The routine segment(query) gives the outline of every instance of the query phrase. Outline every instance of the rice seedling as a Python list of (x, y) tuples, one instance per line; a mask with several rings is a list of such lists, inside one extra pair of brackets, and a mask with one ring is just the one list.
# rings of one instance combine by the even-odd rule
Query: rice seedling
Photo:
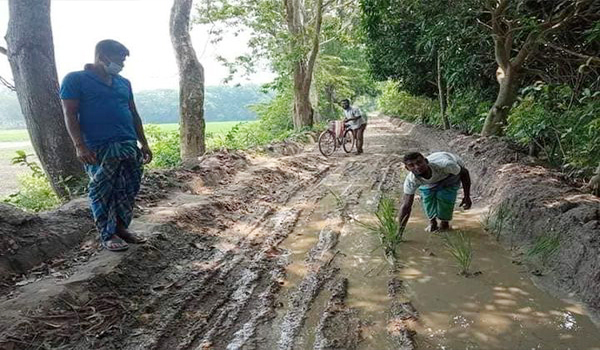
[(500, 205), (486, 213), (482, 219), (481, 223), (484, 229), (489, 232), (493, 234), (496, 238), (496, 240), (499, 240), (502, 233), (510, 224), (512, 213), (506, 203), (501, 203)]
[(381, 246), (384, 250), (384, 254), (387, 260), (393, 265), (396, 258), (395, 254), (397, 248), (402, 241), (403, 237), (403, 229), (401, 229), (398, 219), (395, 201), (391, 198), (382, 196), (379, 201), (378, 208), (375, 214), (377, 220), (374, 224), (366, 223), (357, 220), (355, 221), (372, 233), (378, 235), (381, 242)]
[(534, 243), (526, 253), (528, 258), (538, 258), (544, 263), (554, 254), (557, 252), (560, 245), (560, 242), (558, 233), (551, 233), (537, 237)]
[(455, 259), (460, 269), (459, 275), (470, 276), (471, 274), (469, 270), (472, 262), (473, 254), (473, 250), (470, 237), (461, 231), (446, 233), (443, 237), (445, 246), (447, 250)]

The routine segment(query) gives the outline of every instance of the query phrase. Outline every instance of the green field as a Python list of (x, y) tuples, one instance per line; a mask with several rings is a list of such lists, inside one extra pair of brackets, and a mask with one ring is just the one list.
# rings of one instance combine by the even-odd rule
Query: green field
[(16, 129), (14, 130), (0, 130), (0, 142), (12, 142), (25, 141), (29, 141), (29, 136), (26, 129)]
[[(8, 142), (29, 141), (29, 136), (26, 129), (17, 129), (15, 130), (0, 130), (0, 142)], [(224, 133), (228, 132), (232, 127), (241, 122), (235, 121), (229, 122), (210, 122), (206, 123), (206, 132), (215, 134)], [(171, 124), (151, 124), (156, 125), (165, 130), (177, 130), (179, 126), (176, 122)]]

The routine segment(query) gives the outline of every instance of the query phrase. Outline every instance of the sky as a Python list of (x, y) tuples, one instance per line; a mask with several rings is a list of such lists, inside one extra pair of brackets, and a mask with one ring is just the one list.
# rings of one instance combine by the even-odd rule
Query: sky
[[(93, 61), (95, 44), (102, 39), (113, 39), (119, 41), (129, 48), (130, 54), (125, 63), (125, 67), (121, 74), (130, 80), (134, 91), (165, 88), (170, 89), (178, 89), (178, 73), (174, 53), (169, 35), (169, 19), (172, 0), (51, 0), (51, 20), (59, 81), (69, 72), (83, 69), (84, 64)], [(220, 85), (229, 71), (216, 60), (217, 54), (231, 59), (247, 51), (248, 34), (237, 37), (230, 36), (217, 44), (210, 44), (206, 27), (198, 25), (191, 30), (193, 45), (200, 61), (204, 67), (206, 85)], [(8, 23), (8, 0), (0, 0), (0, 46), (7, 47), (4, 38)], [(244, 78), (235, 79), (231, 84), (266, 83), (275, 76), (264, 68), (248, 80)], [(5, 56), (0, 55), (0, 76), (12, 79), (11, 69)]]

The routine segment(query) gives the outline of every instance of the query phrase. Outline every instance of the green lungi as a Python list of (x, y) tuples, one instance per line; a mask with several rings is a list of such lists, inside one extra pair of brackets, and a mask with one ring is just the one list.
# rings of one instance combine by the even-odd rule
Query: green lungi
[(458, 190), (461, 186), (455, 185), (450, 186), (438, 186), (430, 188), (424, 186), (420, 186), (419, 189), (421, 193), (422, 202), (424, 211), (429, 220), (436, 219), (436, 218), (444, 221), (448, 221), (452, 220), (453, 212)]

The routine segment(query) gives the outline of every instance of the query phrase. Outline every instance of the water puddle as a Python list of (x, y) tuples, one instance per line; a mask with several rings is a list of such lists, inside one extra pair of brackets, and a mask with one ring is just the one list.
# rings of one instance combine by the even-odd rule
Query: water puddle
[(417, 329), (419, 349), (581, 349), (600, 350), (600, 338), (598, 330), (579, 305), (555, 298), (539, 289), (533, 284), (525, 267), (513, 264), (509, 253), (482, 230), (479, 220), (482, 210), (473, 210), (455, 213), (454, 228), (465, 231), (471, 238), (473, 246), (472, 271), (482, 271), (480, 275), (468, 278), (458, 275), (458, 267), (443, 245), (443, 241), (439, 234), (424, 233), (425, 221), (417, 202), (406, 235), (407, 240), (400, 249), (400, 254), (407, 267), (401, 271), (402, 278), (408, 282), (413, 304), (419, 312), (421, 321)]
[[(461, 276), (454, 260), (444, 246), (442, 235), (423, 232), (427, 223), (416, 200), (405, 239), (398, 252), (401, 268), (394, 272), (383, 256), (378, 239), (354, 220), (371, 221), (380, 193), (373, 184), (374, 170), (367, 167), (346, 175), (330, 174), (320, 186), (331, 189), (336, 195), (329, 193), (311, 207), (305, 209), (293, 232), (280, 246), (288, 252), (287, 279), (278, 300), (282, 305), (273, 324), (273, 334), (279, 334), (279, 323), (291, 306), (289, 301), (298, 284), (309, 274), (306, 263), (307, 253), (317, 242), (321, 231), (332, 225), (339, 225), (339, 240), (334, 264), (339, 268), (338, 276), (348, 278), (348, 291), (346, 305), (357, 310), (363, 325), (362, 332), (363, 339), (356, 349), (369, 350), (396, 349), (388, 334), (388, 319), (392, 302), (388, 294), (388, 284), (392, 278), (397, 277), (405, 282), (407, 298), (418, 312), (419, 319), (415, 326), (417, 349), (557, 349), (600, 350), (600, 333), (579, 305), (556, 298), (537, 288), (532, 282), (524, 266), (513, 264), (510, 254), (481, 228), (480, 219), (483, 210), (473, 210), (455, 213), (454, 228), (462, 230), (471, 238), (474, 254), (471, 271), (482, 271), (478, 275), (470, 277)], [(326, 289), (320, 293), (312, 303), (303, 327), (297, 338), (294, 349), (313, 349), (316, 329), (330, 294)], [(339, 206), (346, 206), (346, 219), (340, 224)], [(401, 174), (395, 173), (396, 178), (404, 178)], [(355, 163), (344, 169), (354, 169)]]

